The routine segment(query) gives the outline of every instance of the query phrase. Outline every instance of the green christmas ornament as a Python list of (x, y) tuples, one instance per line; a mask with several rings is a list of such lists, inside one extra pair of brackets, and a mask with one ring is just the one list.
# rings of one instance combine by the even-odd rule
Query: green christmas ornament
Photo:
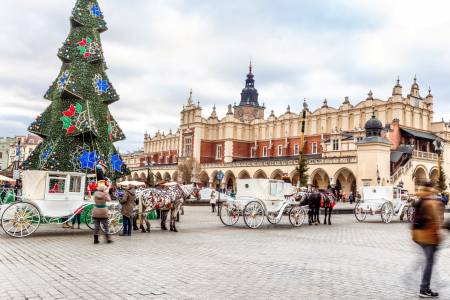
[(70, 19), (71, 29), (67, 38), (58, 52), (58, 56), (62, 62), (61, 69), (52, 85), (48, 88), (44, 98), (50, 101), (50, 105), (29, 127), (29, 131), (42, 137), (43, 141), (23, 164), (23, 169), (73, 171), (94, 173), (96, 168), (86, 168), (85, 158), (87, 152), (95, 165), (100, 159), (107, 168), (106, 176), (112, 179), (129, 174), (129, 170), (123, 163), (119, 154), (112, 143), (126, 138), (110, 113), (108, 105), (120, 99), (106, 73), (106, 64), (104, 60), (100, 36), (107, 28), (97, 0), (77, 0)]

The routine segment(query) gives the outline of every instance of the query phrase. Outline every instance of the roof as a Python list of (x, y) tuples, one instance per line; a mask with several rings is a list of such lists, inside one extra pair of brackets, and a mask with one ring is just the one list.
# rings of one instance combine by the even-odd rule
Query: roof
[(391, 151), (390, 156), (390, 161), (396, 163), (400, 160), (404, 153), (399, 151)]
[(417, 138), (429, 140), (433, 141), (436, 140), (440, 140), (440, 138), (434, 134), (429, 132), (420, 131), (412, 129), (402, 127), (401, 129), (400, 127), (401, 132), (413, 136)]

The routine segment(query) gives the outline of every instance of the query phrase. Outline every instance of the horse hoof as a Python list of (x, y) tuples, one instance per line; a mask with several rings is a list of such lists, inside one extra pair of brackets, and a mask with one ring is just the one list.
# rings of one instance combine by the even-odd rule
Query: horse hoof
[(141, 233), (145, 233), (146, 232), (143, 228), (141, 231)]
[(333, 225), (330, 223), (328, 223), (328, 225)]
[(173, 232), (177, 232), (179, 231), (175, 228), (174, 227)]

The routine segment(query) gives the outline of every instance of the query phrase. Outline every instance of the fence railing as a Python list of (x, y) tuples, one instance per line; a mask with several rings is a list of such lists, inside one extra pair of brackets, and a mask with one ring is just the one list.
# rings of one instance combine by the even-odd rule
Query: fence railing
[(398, 169), (391, 177), (391, 183), (395, 183), (398, 178), (409, 170), (412, 166), (412, 162), (410, 159), (406, 164)]
[(438, 159), (438, 155), (436, 153), (426, 152), (415, 150), (414, 149), (412, 157), (413, 156), (415, 158), (430, 160), (436, 160)]

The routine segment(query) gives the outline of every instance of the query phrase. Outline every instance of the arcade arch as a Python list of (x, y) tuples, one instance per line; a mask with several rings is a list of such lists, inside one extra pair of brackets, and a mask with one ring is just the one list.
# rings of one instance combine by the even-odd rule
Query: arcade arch
[(254, 173), (253, 178), (258, 179), (266, 179), (268, 178), (266, 174), (263, 170), (260, 169), (258, 170)]
[(310, 179), (310, 183), (311, 183), (313, 187), (315, 187), (319, 189), (328, 189), (330, 186), (330, 179), (327, 173), (324, 169), (320, 168), (318, 168), (311, 173)]
[(336, 189), (339, 190), (348, 195), (351, 191), (354, 194), (356, 194), (356, 178), (352, 171), (345, 167), (344, 167), (340, 169), (334, 174), (334, 181)]

